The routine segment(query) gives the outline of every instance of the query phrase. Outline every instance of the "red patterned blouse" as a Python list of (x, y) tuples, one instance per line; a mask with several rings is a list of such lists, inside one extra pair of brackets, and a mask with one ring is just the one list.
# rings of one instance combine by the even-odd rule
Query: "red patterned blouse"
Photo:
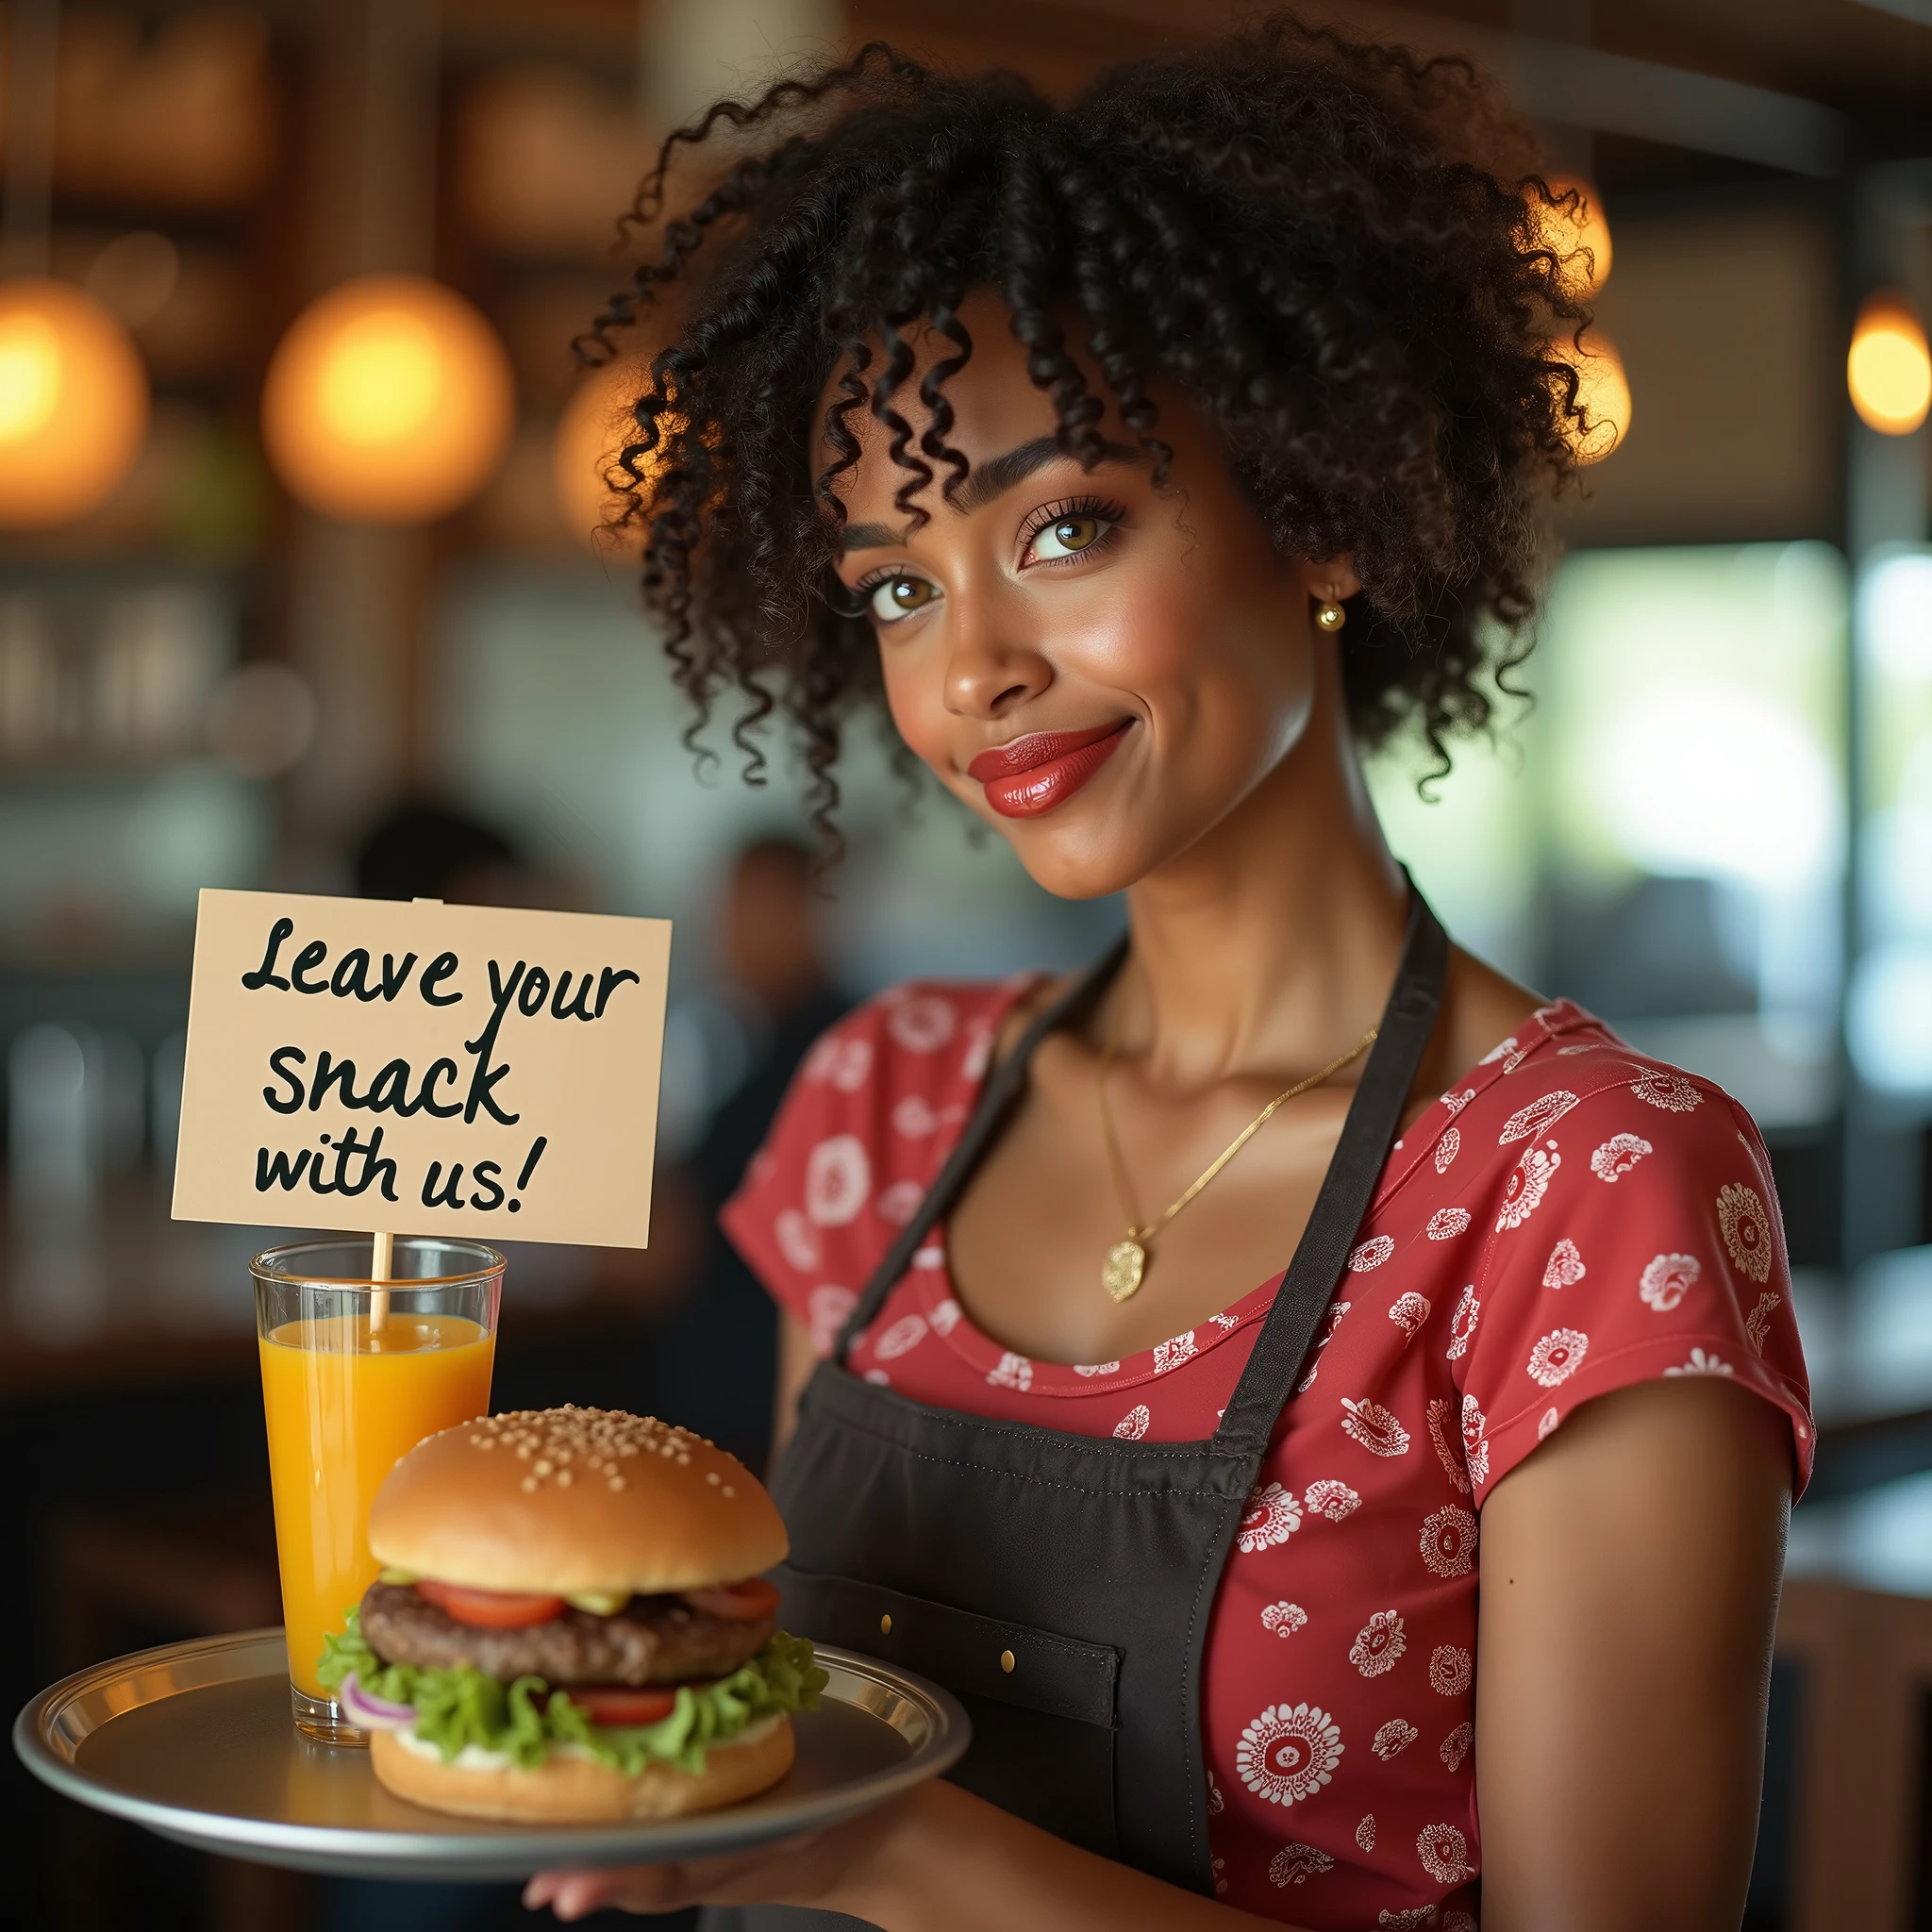
[[(1392, 1151), (1307, 1375), (1283, 1414), (1221, 1585), (1206, 1651), (1204, 1726), (1216, 1885), (1231, 1905), (1312, 1927), (1401, 1926), (1473, 1932), (1480, 1845), (1472, 1750), (1479, 1509), (1490, 1488), (1590, 1397), (1661, 1375), (1722, 1374), (1752, 1388), (1789, 1415), (1800, 1483), (1812, 1460), (1808, 1399), (1768, 1158), (1749, 1116), (1715, 1086), (1642, 1058), (1573, 1003), (1541, 1009), (1428, 1108)], [(870, 1002), (817, 1043), (722, 1223), (771, 1292), (826, 1350), (878, 1261), (935, 1176), (975, 1101), (997, 1025), (1029, 982), (909, 984)], [(1279, 1281), (1272, 1277), (1203, 1324), (1126, 1360), (1071, 1365), (1030, 1360), (980, 1331), (953, 1290), (942, 1229), (936, 1228), (851, 1356), (853, 1371), (933, 1406), (1093, 1435), (1191, 1441), (1212, 1434)]]

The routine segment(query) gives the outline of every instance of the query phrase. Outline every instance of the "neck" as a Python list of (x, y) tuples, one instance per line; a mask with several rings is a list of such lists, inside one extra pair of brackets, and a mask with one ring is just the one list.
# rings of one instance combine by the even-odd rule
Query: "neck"
[(1380, 1016), (1401, 953), (1407, 912), (1407, 890), (1375, 818), (1347, 729), (1337, 660), (1325, 652), (1310, 718), (1297, 744), (1241, 806), (1195, 845), (1131, 888), (1127, 896), (1134, 949), (1118, 1015), (1123, 1044), (1144, 1052), (1147, 1077), (1184, 1089), (1249, 1072), (1279, 1073), (1318, 1067), (1351, 1046)]

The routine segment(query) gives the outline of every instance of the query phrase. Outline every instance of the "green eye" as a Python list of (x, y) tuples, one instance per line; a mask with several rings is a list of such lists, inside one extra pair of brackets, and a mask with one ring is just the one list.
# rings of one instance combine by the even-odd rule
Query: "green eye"
[(909, 575), (895, 575), (874, 584), (869, 591), (869, 603), (874, 617), (881, 623), (890, 624), (913, 614), (938, 599), (939, 593), (936, 587), (926, 580)]

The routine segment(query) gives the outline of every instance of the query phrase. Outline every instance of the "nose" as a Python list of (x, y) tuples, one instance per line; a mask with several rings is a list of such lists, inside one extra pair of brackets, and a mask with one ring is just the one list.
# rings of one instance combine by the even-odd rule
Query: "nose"
[(998, 609), (999, 600), (960, 595), (953, 603), (953, 637), (946, 669), (945, 694), (947, 708), (957, 715), (989, 721), (1001, 719), (1045, 690), (1053, 680), (1051, 665), (1031, 641), (1016, 633), (1010, 622), (1014, 613)]

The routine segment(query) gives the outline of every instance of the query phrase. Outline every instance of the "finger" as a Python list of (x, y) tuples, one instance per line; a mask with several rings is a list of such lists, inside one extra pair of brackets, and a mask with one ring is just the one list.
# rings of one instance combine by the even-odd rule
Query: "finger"
[(558, 1920), (572, 1921), (608, 1907), (635, 1912), (652, 1912), (671, 1909), (687, 1902), (680, 1868), (674, 1866), (642, 1866), (608, 1871), (566, 1871), (540, 1874), (525, 1888), (525, 1904), (534, 1909), (547, 1904)]
[(537, 1874), (526, 1884), (522, 1900), (532, 1911), (549, 1906), (558, 1920), (572, 1920), (607, 1907), (636, 1912), (663, 1912), (692, 1903), (762, 1903), (774, 1896), (774, 1882), (795, 1876), (803, 1854), (825, 1841), (827, 1834), (823, 1826), (754, 1851), (685, 1863), (647, 1865), (604, 1871), (553, 1871)]

